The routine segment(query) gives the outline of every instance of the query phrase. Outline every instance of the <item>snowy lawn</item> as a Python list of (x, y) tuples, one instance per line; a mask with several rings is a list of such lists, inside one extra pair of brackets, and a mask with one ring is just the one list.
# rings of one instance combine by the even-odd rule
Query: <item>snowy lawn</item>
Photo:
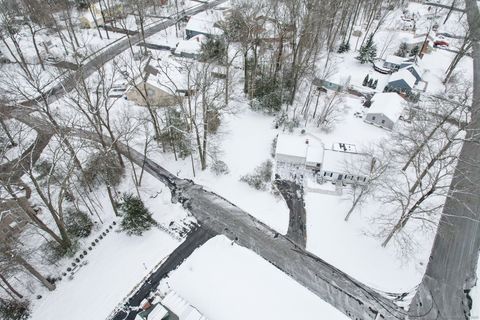
[(156, 265), (178, 246), (178, 242), (162, 231), (156, 229), (146, 233), (141, 237), (130, 237), (123, 233), (114, 233), (107, 237), (103, 241), (88, 257), (89, 264), (81, 269), (72, 281), (66, 280), (62, 281), (54, 292), (44, 294), (44, 298), (34, 302), (31, 320), (49, 320), (58, 319), (81, 320), (105, 320), (112, 311), (149, 272)]
[(276, 319), (281, 320), (293, 319), (312, 320), (346, 320), (347, 317), (306, 289), (269, 263), (249, 250), (234, 244), (222, 235), (209, 240), (205, 245), (198, 249), (175, 271), (164, 282), (196, 308), (210, 320)]
[[(150, 272), (176, 248), (180, 243), (171, 236), (158, 228), (154, 228), (140, 237), (128, 236), (122, 232), (112, 232), (99, 243), (87, 257), (89, 263), (78, 271), (73, 280), (64, 279), (58, 285), (56, 290), (52, 292), (43, 291), (41, 300), (35, 301), (32, 310), (32, 320), (50, 320), (57, 319), (80, 320), (104, 320), (131, 291), (137, 284), (141, 283), (146, 275)], [(140, 189), (142, 198), (159, 224), (167, 227), (171, 222), (175, 222), (174, 228), (193, 221), (181, 206), (172, 204), (169, 190), (146, 172), (143, 185)], [(100, 193), (100, 200), (109, 216), (113, 216), (107, 195)], [(120, 190), (136, 193), (131, 183), (131, 178), (128, 183), (121, 186)]]

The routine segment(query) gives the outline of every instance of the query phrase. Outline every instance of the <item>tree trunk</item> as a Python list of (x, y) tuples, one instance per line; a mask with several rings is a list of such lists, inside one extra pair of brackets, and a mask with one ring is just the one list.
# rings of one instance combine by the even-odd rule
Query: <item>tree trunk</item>
[(37, 271), (35, 267), (34, 267), (29, 263), (22, 257), (18, 255), (14, 256), (15, 261), (25, 268), (28, 272), (36, 278), (50, 291), (56, 290), (56, 286), (50, 282), (42, 275)]
[(15, 289), (3, 275), (3, 274), (0, 273), (0, 280), (2, 280), (10, 291), (11, 292), (19, 298), (22, 299), (23, 297), (23, 295), (22, 295), (17, 291)]

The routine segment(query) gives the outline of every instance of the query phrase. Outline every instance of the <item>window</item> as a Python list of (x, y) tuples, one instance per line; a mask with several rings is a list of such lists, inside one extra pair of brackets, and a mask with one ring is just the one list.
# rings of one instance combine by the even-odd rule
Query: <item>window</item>
[(382, 120), (381, 123), (384, 124), (385, 124), (385, 120)]
[(327, 172), (324, 172), (323, 176), (326, 176), (327, 174)]
[(333, 177), (333, 172), (331, 172), (330, 175), (330, 177)]
[(375, 120), (377, 118), (374, 116), (372, 116), (372, 120)]

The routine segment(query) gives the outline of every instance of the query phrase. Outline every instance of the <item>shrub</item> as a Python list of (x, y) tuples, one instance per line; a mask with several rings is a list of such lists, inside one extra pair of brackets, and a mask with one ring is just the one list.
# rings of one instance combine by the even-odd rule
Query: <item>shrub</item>
[(67, 209), (65, 213), (65, 224), (69, 234), (76, 238), (83, 238), (88, 237), (91, 233), (94, 224), (93, 223), (88, 215), (84, 212), (79, 210), (73, 209)]
[(214, 161), (210, 168), (213, 173), (218, 176), (227, 174), (229, 173), (229, 169), (226, 163), (220, 160), (215, 160), (217, 161)]
[(114, 151), (110, 151), (106, 153), (100, 152), (95, 153), (87, 164), (84, 169), (83, 180), (84, 185), (97, 186), (104, 183), (114, 186), (118, 185), (121, 181), (124, 171), (121, 165), (117, 155)]
[(124, 231), (129, 235), (142, 235), (143, 232), (150, 230), (152, 226), (156, 226), (157, 222), (152, 218), (151, 214), (144, 204), (142, 200), (137, 197), (127, 193), (123, 195), (119, 208), (123, 214), (123, 218), (121, 222), (121, 226)]
[(23, 320), (28, 319), (30, 315), (29, 304), (27, 301), (0, 300), (0, 318), (4, 320)]
[(262, 111), (271, 114), (275, 113), (281, 110), (281, 108), (283, 101), (282, 91), (280, 86), (277, 82), (273, 81), (273, 78), (267, 77), (262, 77), (257, 79), (255, 83), (254, 101), (252, 101), (251, 109)]
[(41, 246), (41, 251), (42, 249), (44, 259), (50, 264), (54, 264), (63, 258), (67, 257), (70, 258), (74, 256), (78, 249), (78, 242), (72, 239), (72, 245), (68, 248), (66, 248), (55, 241), (49, 241), (45, 243)]
[(344, 42), (340, 44), (338, 51), (338, 53), (342, 53), (347, 52), (350, 50), (350, 44), (348, 42)]
[(273, 170), (273, 164), (271, 160), (267, 160), (260, 165), (255, 169), (253, 174), (248, 174), (240, 178), (240, 180), (246, 183), (252, 187), (258, 190), (266, 190), (267, 186), (270, 182), (272, 178)]

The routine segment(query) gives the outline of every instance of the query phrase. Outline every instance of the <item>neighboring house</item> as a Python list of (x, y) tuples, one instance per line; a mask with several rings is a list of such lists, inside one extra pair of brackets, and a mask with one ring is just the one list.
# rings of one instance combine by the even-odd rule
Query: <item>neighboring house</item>
[(174, 291), (170, 291), (163, 299), (161, 303), (167, 309), (172, 313), (176, 315), (176, 317), (172, 317), (172, 319), (185, 320), (206, 320), (208, 319), (204, 316), (196, 309), (192, 306), (185, 300), (176, 293)]
[(202, 43), (205, 43), (206, 39), (206, 35), (197, 35), (187, 40), (181, 40), (177, 45), (174, 52), (174, 55), (186, 58), (197, 59), (201, 56), (201, 51)]
[(154, 107), (166, 107), (180, 104), (184, 99), (194, 91), (193, 84), (189, 83), (186, 73), (187, 71), (172, 58), (167, 61), (161, 61), (162, 65), (154, 67), (150, 63), (151, 59), (146, 65), (143, 77), (136, 81), (136, 85), (129, 88), (126, 94), (127, 99), (133, 101), (139, 105), (144, 106), (150, 105)]
[(419, 51), (423, 48), (422, 54), (423, 53), (430, 53), (433, 48), (433, 37), (430, 36), (425, 34), (419, 34), (412, 38), (405, 41), (407, 45), (407, 49), (410, 51), (416, 47), (418, 47)]
[(348, 79), (332, 79), (334, 78), (325, 79), (315, 78), (312, 83), (317, 87), (320, 88), (327, 90), (335, 91), (337, 92), (341, 92), (345, 91), (348, 87), (350, 83), (350, 77), (346, 78)]
[(422, 81), (422, 73), (418, 66), (417, 66), (413, 64), (400, 69), (402, 70), (404, 69), (409, 71), (415, 78), (416, 79), (415, 84), (416, 85), (418, 85), (419, 82)]
[[(22, 232), (28, 223), (28, 217), (18, 204), (17, 201), (12, 199), (13, 200), (2, 200), (0, 203), (0, 242), (3, 242), (7, 239), (16, 236)], [(26, 201), (26, 198), (20, 198), (19, 201)]]
[(325, 150), (324, 153), (322, 167), (317, 179), (322, 182), (329, 181), (333, 183), (341, 185), (350, 184), (367, 184), (370, 173), (370, 168), (372, 160), (372, 157), (366, 154), (345, 151), (329, 150)]
[(98, 26), (102, 26), (104, 23), (102, 13), (98, 5), (99, 4), (92, 4), (89, 9), (85, 11), (83, 15), (79, 17), (80, 24), (81, 28), (87, 29), (96, 28), (95, 21)]
[(148, 309), (140, 312), (136, 315), (135, 320), (165, 320), (169, 318), (169, 312), (165, 307), (160, 304), (156, 304)]
[(391, 55), (387, 56), (383, 64), (383, 68), (384, 68), (395, 71), (401, 68), (401, 66), (405, 63), (406, 59), (402, 57), (394, 55)]
[(410, 93), (413, 89), (417, 81), (416, 77), (408, 69), (402, 69), (397, 72), (393, 73), (390, 77), (387, 86), (385, 87), (385, 91), (391, 91), (399, 93)]
[(187, 40), (195, 36), (200, 35), (208, 36), (208, 37), (221, 35), (224, 32), (218, 27), (218, 23), (223, 20), (224, 16), (224, 11), (212, 9), (203, 11), (191, 17), (190, 18), (185, 28), (186, 36)]
[(364, 120), (365, 122), (387, 129), (392, 130), (399, 119), (404, 109), (405, 105), (405, 101), (399, 94), (392, 92), (387, 93), (378, 93), (374, 95), (370, 108), (369, 108)]

